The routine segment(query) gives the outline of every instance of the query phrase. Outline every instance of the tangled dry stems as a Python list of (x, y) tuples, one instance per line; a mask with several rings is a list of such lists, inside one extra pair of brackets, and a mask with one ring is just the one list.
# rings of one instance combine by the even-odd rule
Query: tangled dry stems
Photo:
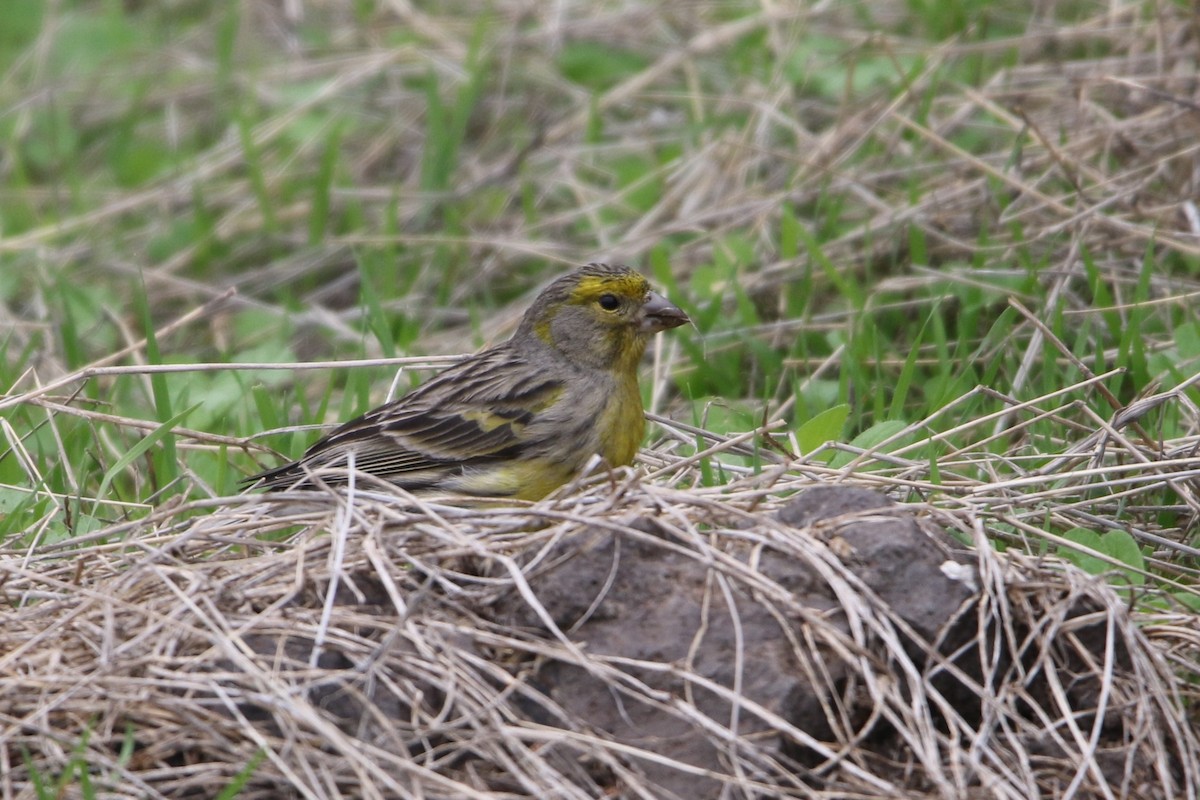
[[(617, 486), (602, 478), (567, 496), (523, 508), (464, 508), (359, 489), (352, 506), (330, 496), (300, 505), (250, 496), (198, 517), (195, 508), (160, 509), (131, 535), (101, 531), (87, 544), (4, 559), (4, 594), (12, 606), (0, 635), (5, 791), (12, 797), (30, 790), (31, 772), (56, 777), (80, 757), (108, 797), (208, 797), (262, 753), (240, 797), (594, 797), (613, 790), (631, 798), (672, 796), (645, 776), (659, 769), (724, 786), (735, 795), (959, 797), (1191, 797), (1200, 785), (1200, 744), (1188, 719), (1178, 664), (1200, 653), (1195, 629), (1130, 615), (1123, 600), (1104, 583), (1054, 559), (998, 554), (981, 538), (986, 521), (968, 508), (918, 507), (925, 524), (957, 532), (980, 545), (968, 559), (979, 594), (958, 611), (977, 620), (976, 635), (949, 655), (918, 633), (848, 566), (853, 560), (821, 526), (790, 528), (771, 514), (812, 481), (791, 472), (767, 487), (671, 490), (626, 477)], [(622, 559), (684, 557), (708, 570), (713, 605), (745, 620), (749, 601), (789, 620), (795, 669), (820, 690), (829, 725), (823, 736), (796, 727), (781, 708), (766, 707), (692, 663), (629, 659), (591, 651), (574, 629), (601, 608), (614, 579), (578, 584), (587, 613), (565, 620), (533, 586), (536, 576), (583, 554), (597, 536), (623, 543)], [(643, 705), (703, 736), (719, 756), (716, 764), (695, 764), (599, 730), (537, 677), (547, 664), (564, 664), (603, 684), (633, 714)], [(747, 549), (779, 554), (814, 571), (837, 599), (832, 609), (809, 606), (745, 556)], [(541, 625), (512, 626), (495, 608), (518, 605)], [(689, 688), (682, 695), (663, 692), (652, 676), (666, 672)], [(714, 695), (732, 710), (726, 717), (711, 713)], [(923, 658), (907, 644), (923, 641)]]

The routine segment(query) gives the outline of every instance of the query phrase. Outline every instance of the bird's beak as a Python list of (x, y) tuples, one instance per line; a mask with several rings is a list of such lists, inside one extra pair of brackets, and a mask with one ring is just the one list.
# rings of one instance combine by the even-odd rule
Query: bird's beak
[(677, 327), (690, 322), (688, 316), (679, 308), (671, 303), (664, 297), (654, 292), (650, 292), (642, 308), (640, 328), (643, 333), (653, 333)]

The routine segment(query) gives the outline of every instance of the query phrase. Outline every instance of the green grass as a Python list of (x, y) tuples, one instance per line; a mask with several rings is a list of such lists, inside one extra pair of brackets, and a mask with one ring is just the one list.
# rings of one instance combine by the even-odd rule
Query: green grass
[[(27, 13), (0, 35), (0, 139), (6, 190), (0, 196), (0, 303), (11, 327), (0, 339), (0, 383), (11, 398), (93, 363), (131, 366), (4, 407), (0, 463), (0, 532), (9, 548), (67, 539), (173, 499), (231, 495), (245, 474), (301, 452), (315, 432), (256, 433), (347, 418), (380, 401), (393, 375), (388, 367), (289, 373), (236, 369), (236, 364), (466, 352), (508, 333), (502, 323), (549, 277), (600, 254), (637, 262), (694, 318), (695, 327), (669, 333), (665, 414), (728, 436), (779, 418), (775, 440), (828, 468), (917, 476), (930, 484), (1017, 479), (1050, 464), (1137, 398), (1182, 385), (1200, 369), (1196, 252), (1166, 217), (1141, 212), (1183, 199), (1169, 175), (1180, 150), (1160, 124), (1158, 163), (1143, 150), (1090, 147), (1095, 120), (1061, 113), (1061, 58), (1085, 71), (1090, 60), (1153, 39), (1153, 24), (1181, 25), (1171, 10), (1150, 6), (1123, 31), (1073, 27), (1108, 7), (1076, 2), (1051, 8), (1064, 47), (1050, 58), (1020, 44), (1048, 29), (1025, 9), (975, 2), (866, 5), (827, 18), (762, 21), (758, 3), (721, 3), (655, 27), (618, 14), (553, 48), (500, 13), (453, 5), (416, 28), (367, 2), (344, 10), (312, 7), (301, 20), (255, 18), (236, 3), (158, 7), (152, 4), (24, 2)], [(1194, 541), (1194, 518), (1175, 488), (1161, 481), (1118, 503), (1098, 479), (1072, 494), (1113, 528), (1076, 539), (1132, 565), (1127, 530), (1152, 530), (1185, 546)], [(1198, 390), (1190, 386), (1140, 417), (1131, 436), (1148, 447), (1193, 436)], [(1148, 568), (1196, 578), (1195, 557), (1139, 542)], [(1139, 200), (1070, 225), (1065, 220), (1136, 185)], [(229, 370), (139, 374), (137, 364), (229, 363)], [(1064, 535), (1085, 527), (1050, 514), (1047, 530)], [(707, 482), (729, 480), (718, 458), (705, 465)], [(996, 89), (1014, 68), (1026, 76), (1006, 95)], [(1043, 513), (1065, 498), (1049, 496), (1021, 512)], [(231, 286), (235, 298), (192, 314)], [(1093, 100), (1118, 106), (1117, 88)], [(407, 373), (401, 391), (428, 373)]]

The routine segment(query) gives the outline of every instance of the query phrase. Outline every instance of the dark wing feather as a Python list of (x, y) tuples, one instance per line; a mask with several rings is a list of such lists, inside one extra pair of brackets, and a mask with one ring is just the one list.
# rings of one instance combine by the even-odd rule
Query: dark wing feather
[(254, 476), (247, 481), (267, 489), (301, 484), (309, 471), (328, 466), (346, 466), (348, 452), (354, 451), (355, 468), (410, 488), (432, 485), (449, 470), (460, 471), (462, 467), (517, 457), (530, 442), (524, 431), (540, 412), (554, 404), (564, 390), (564, 381), (550, 376), (544, 367), (532, 364), (506, 343), (465, 360), (404, 396), (347, 423), (312, 445), (300, 460)]

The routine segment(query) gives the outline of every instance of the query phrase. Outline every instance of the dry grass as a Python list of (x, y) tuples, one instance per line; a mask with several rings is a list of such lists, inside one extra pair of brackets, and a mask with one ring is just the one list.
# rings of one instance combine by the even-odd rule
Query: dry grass
[[(960, 609), (976, 631), (949, 660), (927, 641), (924, 658), (903, 643), (919, 635), (852, 572), (830, 533), (849, 521), (797, 531), (767, 514), (810, 480), (792, 474), (715, 489), (671, 490), (622, 477), (619, 487), (603, 480), (529, 508), (466, 509), (358, 489), (353, 503), (330, 497), (303, 506), (248, 497), (201, 516), (185, 518), (186, 509), (161, 509), (135, 528), (99, 532), (87, 542), (4, 560), (4, 594), (17, 605), (0, 633), (0, 693), (5, 697), (3, 790), (11, 797), (29, 789), (29, 768), (54, 777), (80, 756), (105, 797), (211, 796), (258, 753), (266, 754), (239, 797), (369, 797), (668, 796), (644, 776), (651, 767), (719, 783), (739, 797), (778, 792), (799, 797), (1191, 797), (1200, 785), (1200, 750), (1177, 673), (1200, 655), (1195, 621), (1183, 615), (1131, 618), (1123, 600), (1099, 581), (1057, 561), (996, 553), (981, 538), (990, 520), (976, 510), (913, 506), (924, 520), (984, 544), (967, 560), (980, 594)], [(672, 552), (706, 566), (714, 586), (733, 587), (742, 617), (750, 601), (797, 621), (794, 660), (827, 695), (829, 730), (823, 737), (788, 723), (786, 709), (766, 708), (692, 664), (625, 660), (591, 650), (530, 585), (546, 566), (576, 558), (596, 535), (625, 542), (624, 558), (664, 558)], [(537, 673), (557, 661), (605, 683), (632, 713), (644, 704), (711, 741), (722, 762), (702, 768), (606, 735), (548, 694)], [(837, 599), (836, 614), (821, 612), (745, 560), (746, 547), (776, 553), (819, 574)], [(511, 627), (494, 611), (499, 602), (518, 605), (545, 627)], [(647, 677), (666, 669), (692, 688), (683, 696), (664, 695)], [(722, 693), (739, 710), (723, 722), (705, 705), (706, 692)], [(579, 585), (581, 606), (602, 602), (609, 586)]]

